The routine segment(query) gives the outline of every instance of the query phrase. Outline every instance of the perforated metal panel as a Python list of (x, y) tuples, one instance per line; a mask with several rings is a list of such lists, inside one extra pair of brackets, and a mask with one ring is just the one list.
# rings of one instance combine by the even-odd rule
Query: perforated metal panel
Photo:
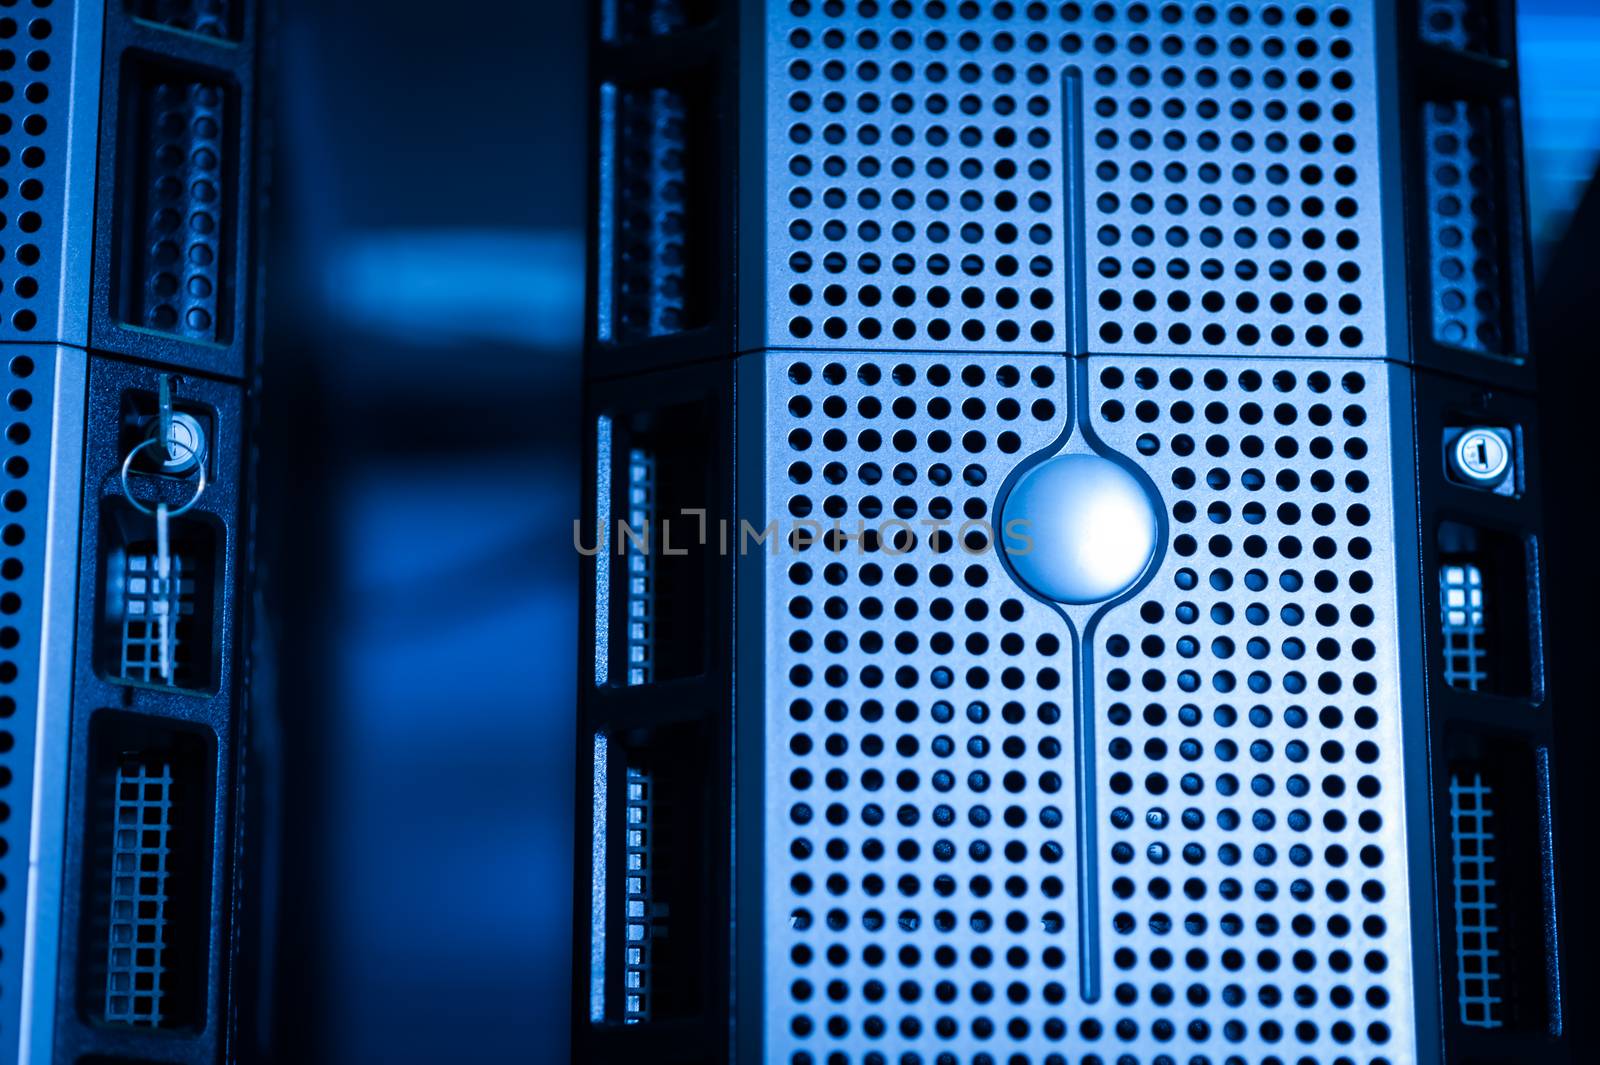
[[(861, 350), (910, 346), (974, 350), (1382, 355), (1384, 351), (1374, 27), (1372, 3), (1202, 4), (773, 0), (767, 5), (767, 344)], [(1068, 334), (1072, 294), (1088, 298), (1081, 340)]]
[[(46, 563), (49, 529), (51, 472), (52, 426), (56, 398), (54, 349), (44, 346), (12, 345), (0, 348), (0, 392), (5, 398), (4, 436), (0, 440), (0, 1060), (5, 1058), (24, 1022), (21, 1010), (30, 920), (28, 905), (30, 859), (38, 863), (40, 877), (47, 880), (51, 871), (47, 855), (32, 853), (31, 824), (34, 811), (34, 765), (46, 727), (63, 728), (61, 721), (49, 727), (41, 720), (42, 652), (47, 614), (59, 614), (63, 600), (46, 609)], [(45, 831), (59, 836), (59, 826), (45, 819)], [(70, 606), (70, 588), (63, 601)]]
[(885, 3), (876, 17), (860, 17), (855, 6), (803, 3), (769, 5), (768, 134), (769, 342), (847, 347), (939, 344), (960, 349), (1010, 347), (1025, 351), (1061, 350), (1064, 344), (1063, 117), (1059, 75), (1020, 45), (1014, 32), (990, 19), (910, 18)]
[[(87, 315), (87, 267), (94, 178), (93, 139), (98, 105), (99, 3), (37, 5), (20, 3), (0, 6), (0, 340), (85, 341), (83, 322), (61, 322), (59, 310), (65, 284), (71, 297), (82, 296), (86, 304), (74, 313)], [(71, 105), (75, 91), (80, 95), (76, 116)], [(87, 24), (81, 33), (74, 24), (81, 19)], [(69, 152), (80, 155), (69, 168)], [(75, 335), (62, 335), (62, 328), (72, 329)], [(76, 275), (64, 281), (64, 271)]]
[(1095, 361), (1094, 425), (1107, 446), (1135, 455), (1162, 490), (1171, 520), (1169, 549), (1158, 574), (1137, 598), (1108, 612), (1096, 640), (1095, 704), (1098, 718), (1104, 982), (1137, 1030), (1144, 1056), (1159, 1053), (1166, 1034), (1196, 1052), (1319, 1061), (1409, 1061), (1414, 1056), (1397, 593), (1387, 370), (1369, 363), (1153, 362)]
[[(978, 521), (992, 519), (1005, 475), (1067, 429), (1073, 360), (766, 355), (768, 517), (842, 527), (806, 550), (786, 545), (766, 560), (766, 1046), (769, 1061), (1140, 1062), (1208, 1061), (1405, 1062), (1415, 1060), (1401, 754), (1387, 381), (1375, 364), (1092, 359), (1084, 369), (1091, 429), (1110, 448), (1136, 459), (1160, 489), (1169, 538), (1151, 582), (1088, 631), (1091, 672), (1074, 676), (1073, 634), (1064, 617), (1011, 581)], [(1084, 792), (1096, 842), (1079, 862), (1073, 710), (1081, 689), (1096, 766)], [(1084, 957), (1098, 957), (1093, 981), (1084, 981)]]
[[(1018, 1021), (1033, 1042), (1063, 1020), (1075, 932), (1073, 760), (1070, 755), (1072, 669), (1069, 636), (1059, 617), (1008, 580), (977, 521), (991, 520), (995, 491), (1020, 460), (1054, 440), (1066, 424), (1065, 360), (769, 358), (768, 514), (790, 524), (798, 518), (876, 530), (892, 519), (908, 523), (917, 545), (899, 557), (862, 540), (778, 554), (768, 568), (768, 1060), (915, 1049), (929, 1060), (941, 1049), (977, 1049)], [(1013, 981), (1027, 990), (1023, 1002), (1006, 998)], [(1023, 877), (1024, 897), (1012, 896), (1015, 876)]]

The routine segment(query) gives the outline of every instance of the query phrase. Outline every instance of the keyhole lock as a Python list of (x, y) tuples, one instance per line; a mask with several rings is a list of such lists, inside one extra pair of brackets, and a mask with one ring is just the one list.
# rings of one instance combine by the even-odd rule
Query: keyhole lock
[[(207, 441), (203, 426), (197, 418), (185, 412), (172, 412), (168, 434), (164, 444), (165, 457), (155, 455), (162, 473), (175, 476), (187, 475), (196, 469), (205, 459)], [(154, 439), (160, 435), (160, 421), (151, 429), (150, 438)]]
[(1506, 481), (1511, 469), (1512, 459), (1511, 435), (1506, 430), (1487, 427), (1470, 427), (1461, 431), (1447, 449), (1451, 471), (1457, 479), (1469, 485), (1486, 489), (1495, 489)]

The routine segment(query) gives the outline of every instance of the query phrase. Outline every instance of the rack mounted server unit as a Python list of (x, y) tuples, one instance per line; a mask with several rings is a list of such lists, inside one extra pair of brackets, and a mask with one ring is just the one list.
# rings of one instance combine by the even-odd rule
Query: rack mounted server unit
[(0, 0), (0, 376), (4, 376), (0, 494), (0, 1062), (112, 1065), (119, 1062), (214, 1063), (248, 1055), (255, 921), (253, 807), (244, 787), (249, 731), (253, 408), (258, 350), (258, 5), (252, 0)]
[(1571, 1059), (1562, 1013), (1552, 707), (1561, 689), (1541, 654), (1540, 486), (1512, 13), (1500, 0), (1205, 2), (1110, 0), (607, 0), (596, 6), (591, 43), (592, 161), (581, 658), (573, 1044), (577, 1060), (824, 1063), (1527, 1062)]

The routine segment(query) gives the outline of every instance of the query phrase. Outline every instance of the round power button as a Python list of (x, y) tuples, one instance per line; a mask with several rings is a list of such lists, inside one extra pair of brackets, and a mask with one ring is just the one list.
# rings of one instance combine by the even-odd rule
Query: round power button
[(1006, 550), (1019, 579), (1042, 597), (1071, 605), (1086, 605), (1115, 598), (1139, 580), (1154, 555), (1160, 530), (1157, 506), (1139, 480), (1115, 461), (1093, 454), (1059, 454), (1040, 463), (1020, 479), (1003, 504), (1003, 517), (1008, 534), (1017, 536), (1018, 546)]

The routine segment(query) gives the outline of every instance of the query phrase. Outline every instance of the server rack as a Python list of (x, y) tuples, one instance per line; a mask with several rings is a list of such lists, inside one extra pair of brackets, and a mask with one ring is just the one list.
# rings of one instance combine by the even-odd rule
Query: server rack
[[(244, 786), (249, 755), (254, 405), (258, 393), (261, 200), (261, 6), (246, 0), (12, 0), (0, 5), (0, 353), (7, 375), (0, 686), (0, 790), (0, 1060), (30, 1062), (215, 1062), (247, 1055), (256, 1033), (239, 1000), (251, 994), (260, 895), (253, 891), (256, 811)], [(156, 513), (169, 512), (164, 550)]]
[[(1552, 713), (1569, 694), (1543, 655), (1541, 491), (1511, 3), (1487, 0), (1254, 4), (995, 0), (609, 0), (596, 5), (590, 55), (592, 181), (585, 468), (579, 752), (573, 1048), (584, 1061), (1563, 1061), (1574, 1054), (1564, 1018)], [(1146, 485), (1160, 533), (1139, 580), (1094, 605), (1041, 594), (1000, 539), (1019, 485), (1058, 454), (1100, 454)]]

